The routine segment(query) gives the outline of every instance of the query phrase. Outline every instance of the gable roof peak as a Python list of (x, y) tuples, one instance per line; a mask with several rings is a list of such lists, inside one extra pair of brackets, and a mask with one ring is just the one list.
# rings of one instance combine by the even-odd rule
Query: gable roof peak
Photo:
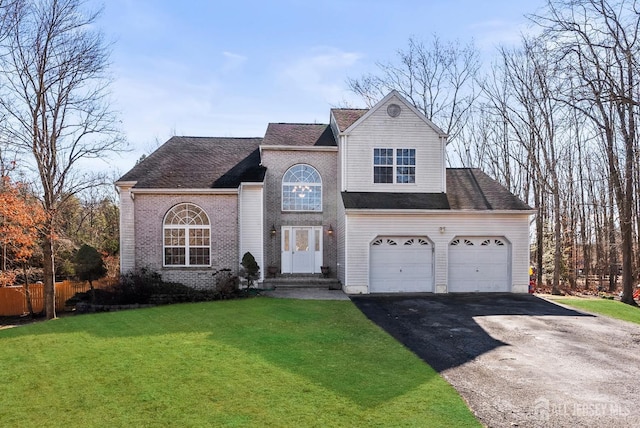
[(402, 95), (397, 90), (393, 89), (372, 107), (364, 112), (358, 119), (353, 122), (345, 129), (340, 129), (341, 134), (342, 133), (348, 134), (383, 106), (387, 104), (394, 97), (403, 104), (437, 133), (440, 137), (445, 138), (448, 136), (445, 132), (430, 120), (411, 103)]

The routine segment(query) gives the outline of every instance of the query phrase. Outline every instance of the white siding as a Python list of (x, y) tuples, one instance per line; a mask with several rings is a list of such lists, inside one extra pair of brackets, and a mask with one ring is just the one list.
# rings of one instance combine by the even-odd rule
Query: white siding
[(123, 274), (135, 270), (135, 214), (134, 201), (131, 195), (131, 188), (134, 183), (124, 184), (126, 183), (118, 183), (118, 187), (120, 204), (120, 216), (119, 220), (120, 240), (120, 273)]
[[(445, 191), (444, 175), (445, 161), (444, 157), (443, 140), (433, 128), (426, 123), (403, 103), (399, 98), (393, 96), (353, 129), (351, 133), (347, 135), (343, 150), (346, 185), (346, 190), (354, 192), (422, 192), (439, 193)], [(373, 184), (373, 152), (374, 148), (416, 148), (416, 184)], [(387, 105), (395, 102), (402, 107), (401, 114), (394, 119), (387, 114)]]
[(258, 184), (242, 184), (240, 189), (239, 206), (239, 225), (240, 231), (239, 254), (239, 261), (241, 261), (243, 256), (247, 252), (251, 252), (260, 267), (261, 281), (264, 277), (265, 272), (263, 248), (264, 225), (263, 216), (264, 209), (263, 196), (263, 188), (262, 183)]
[[(345, 290), (349, 293), (368, 293), (370, 243), (378, 236), (426, 236), (433, 242), (435, 250), (435, 292), (447, 292), (448, 258), (448, 245), (457, 236), (504, 236), (512, 244), (511, 291), (526, 293), (528, 289), (529, 248), (529, 213), (499, 214), (443, 213), (415, 215), (397, 214), (378, 215), (349, 213), (346, 220), (348, 225), (345, 235), (345, 248), (348, 270), (343, 281)], [(441, 233), (440, 227), (445, 228)]]
[(337, 207), (337, 227), (336, 231), (337, 245), (337, 277), (343, 285), (345, 284), (346, 268), (345, 252), (346, 242), (346, 219), (344, 207), (341, 196), (338, 196)]

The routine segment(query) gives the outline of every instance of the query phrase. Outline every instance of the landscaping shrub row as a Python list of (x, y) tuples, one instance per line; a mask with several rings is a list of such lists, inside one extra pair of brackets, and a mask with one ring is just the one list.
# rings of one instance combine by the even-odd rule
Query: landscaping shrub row
[(230, 270), (220, 270), (214, 276), (214, 286), (209, 289), (195, 289), (176, 282), (165, 282), (157, 272), (152, 272), (145, 269), (137, 271), (121, 276), (120, 281), (112, 286), (107, 288), (89, 290), (85, 292), (77, 293), (66, 302), (66, 306), (75, 306), (78, 312), (91, 312), (112, 310), (114, 306), (120, 309), (134, 307), (140, 307), (140, 305), (154, 305), (232, 299), (247, 295), (247, 293), (239, 289), (239, 280), (237, 276), (231, 274)]

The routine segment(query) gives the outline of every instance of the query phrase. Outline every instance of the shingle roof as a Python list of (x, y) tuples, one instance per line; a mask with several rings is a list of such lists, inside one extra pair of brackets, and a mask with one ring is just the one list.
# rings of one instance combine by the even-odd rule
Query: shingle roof
[(337, 146), (336, 142), (329, 125), (323, 124), (302, 124), (280, 123), (270, 123), (267, 128), (262, 144), (265, 145), (306, 146)]
[(447, 179), (447, 194), (451, 209), (462, 210), (532, 210), (532, 208), (514, 195), (498, 182), (490, 177), (481, 170), (476, 168), (449, 168), (446, 175)]
[(368, 109), (332, 109), (331, 111), (335, 119), (338, 126), (340, 132), (344, 132), (348, 128), (370, 110)]
[(533, 210), (503, 186), (478, 169), (460, 168), (462, 169), (447, 169), (446, 173), (447, 181), (447, 193), (396, 193), (374, 192), (343, 192), (342, 197), (345, 209), (401, 209), (432, 210), (478, 210), (482, 211), (491, 210)]
[(260, 182), (264, 180), (265, 168), (260, 165), (260, 159), (259, 148), (262, 138), (223, 138), (201, 137), (176, 137), (170, 139), (154, 152), (120, 178), (118, 181), (138, 181), (134, 188), (237, 188), (241, 182)]
[(395, 193), (373, 192), (343, 192), (342, 195), (343, 202), (346, 209), (435, 209), (450, 209), (447, 197), (444, 193)]

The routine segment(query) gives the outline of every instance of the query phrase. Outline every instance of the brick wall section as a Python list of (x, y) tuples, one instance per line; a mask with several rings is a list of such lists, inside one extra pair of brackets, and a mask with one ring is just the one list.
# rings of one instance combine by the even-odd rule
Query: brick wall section
[[(238, 253), (238, 200), (237, 195), (163, 195), (135, 194), (135, 233), (136, 237), (135, 260), (135, 268), (147, 268), (161, 274), (164, 280), (179, 282), (192, 287), (201, 288), (214, 286), (213, 275), (218, 269), (229, 268), (236, 274), (239, 266)], [(163, 267), (163, 223), (164, 217), (168, 210), (178, 203), (192, 203), (202, 208), (208, 216), (211, 224), (211, 266), (207, 268), (197, 268)]]
[[(264, 238), (265, 246), (265, 265), (281, 267), (281, 226), (323, 226), (324, 233), (323, 240), (323, 265), (330, 266), (331, 270), (331, 276), (335, 277), (337, 262), (337, 241), (335, 236), (328, 236), (327, 231), (330, 224), (336, 231), (337, 225), (337, 215), (336, 210), (338, 194), (337, 173), (337, 151), (311, 151), (281, 150), (271, 150), (264, 148), (262, 154), (262, 163), (267, 169), (265, 180), (265, 234)], [(321, 175), (323, 187), (323, 212), (283, 212), (281, 197), (283, 175), (288, 169), (297, 164), (307, 164), (313, 166)], [(273, 225), (277, 231), (275, 237), (270, 234)]]

